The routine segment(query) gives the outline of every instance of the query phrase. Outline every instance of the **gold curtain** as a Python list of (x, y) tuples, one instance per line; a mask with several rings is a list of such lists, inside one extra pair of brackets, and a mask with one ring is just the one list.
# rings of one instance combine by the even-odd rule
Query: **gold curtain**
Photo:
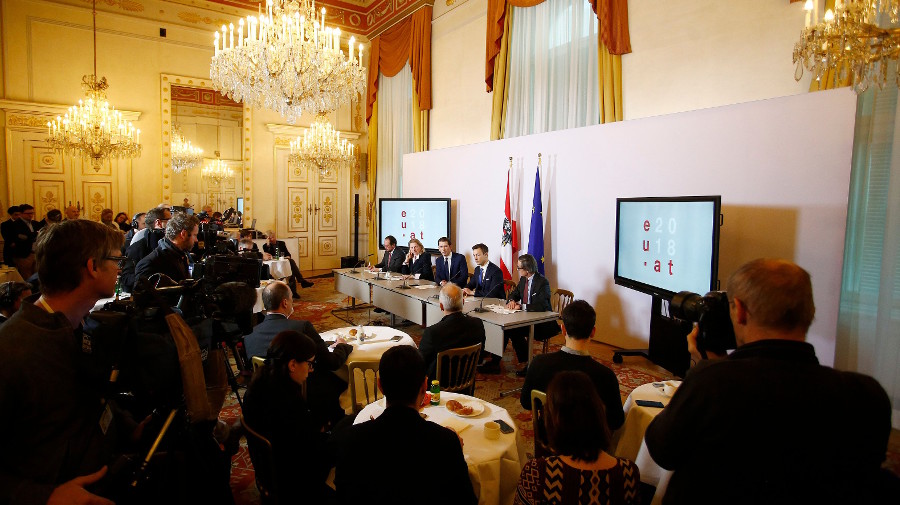
[(377, 111), (377, 101), (372, 103), (372, 115), (368, 127), (367, 158), (367, 190), (368, 195), (366, 209), (366, 227), (368, 234), (368, 254), (377, 254), (379, 243), (378, 245), (375, 198), (377, 187), (377, 150), (378, 134)]
[(419, 100), (416, 90), (415, 80), (413, 80), (412, 101), (413, 134), (414, 146), (414, 152), (428, 151), (428, 127), (429, 111), (420, 109)]
[(602, 41), (598, 39), (598, 69), (600, 104), (600, 116), (599, 120), (601, 124), (623, 120), (622, 91), (622, 70), (621, 55), (612, 55)]
[[(505, 137), (505, 126), (509, 80), (507, 71), (509, 63), (508, 55), (511, 21), (512, 23), (512, 6), (506, 4), (503, 19), (502, 33), (499, 51), (493, 61), (494, 69), (492, 76), (496, 76), (499, 86), (494, 90), (492, 98), (491, 140), (497, 140)], [(488, 87), (493, 85), (489, 82)]]

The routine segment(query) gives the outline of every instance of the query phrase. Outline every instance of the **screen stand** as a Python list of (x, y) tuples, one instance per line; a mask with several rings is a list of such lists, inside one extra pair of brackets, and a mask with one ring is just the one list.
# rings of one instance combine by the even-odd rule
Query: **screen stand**
[(649, 349), (632, 349), (615, 351), (613, 357), (614, 363), (623, 363), (623, 356), (643, 356), (677, 376), (683, 377), (690, 365), (690, 355), (687, 350), (686, 336), (691, 331), (692, 323), (675, 319), (669, 316), (669, 301), (655, 296), (652, 297), (650, 327), (649, 344)]

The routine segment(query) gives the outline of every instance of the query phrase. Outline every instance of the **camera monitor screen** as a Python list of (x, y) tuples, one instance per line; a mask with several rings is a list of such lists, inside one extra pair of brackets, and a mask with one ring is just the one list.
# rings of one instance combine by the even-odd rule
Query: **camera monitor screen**
[(615, 282), (620, 285), (669, 300), (679, 291), (690, 291), (701, 294), (716, 289), (717, 279), (721, 196), (684, 196), (674, 197), (617, 198), (616, 232)]
[(438, 239), (442, 237), (450, 237), (450, 198), (430, 199), (381, 198), (379, 202), (379, 247), (382, 248), (385, 236), (391, 235), (396, 238), (398, 245), (405, 247), (410, 239), (418, 238), (429, 252), (437, 252)]

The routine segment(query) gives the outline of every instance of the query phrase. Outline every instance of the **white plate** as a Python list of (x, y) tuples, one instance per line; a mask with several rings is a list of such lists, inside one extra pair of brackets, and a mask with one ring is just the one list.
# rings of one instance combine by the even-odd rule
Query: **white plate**
[(472, 407), (473, 411), (471, 414), (465, 415), (459, 413), (448, 409), (447, 410), (453, 414), (459, 417), (474, 417), (479, 415), (484, 412), (484, 404), (480, 402), (476, 401), (460, 401), (464, 408), (466, 406)]

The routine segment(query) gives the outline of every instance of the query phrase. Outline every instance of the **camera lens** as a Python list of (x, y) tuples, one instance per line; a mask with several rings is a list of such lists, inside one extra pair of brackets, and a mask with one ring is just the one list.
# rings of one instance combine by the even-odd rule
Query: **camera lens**
[(699, 322), (700, 318), (708, 309), (701, 295), (688, 291), (683, 291), (676, 294), (672, 299), (670, 303), (670, 307), (671, 315), (676, 318), (693, 322)]

